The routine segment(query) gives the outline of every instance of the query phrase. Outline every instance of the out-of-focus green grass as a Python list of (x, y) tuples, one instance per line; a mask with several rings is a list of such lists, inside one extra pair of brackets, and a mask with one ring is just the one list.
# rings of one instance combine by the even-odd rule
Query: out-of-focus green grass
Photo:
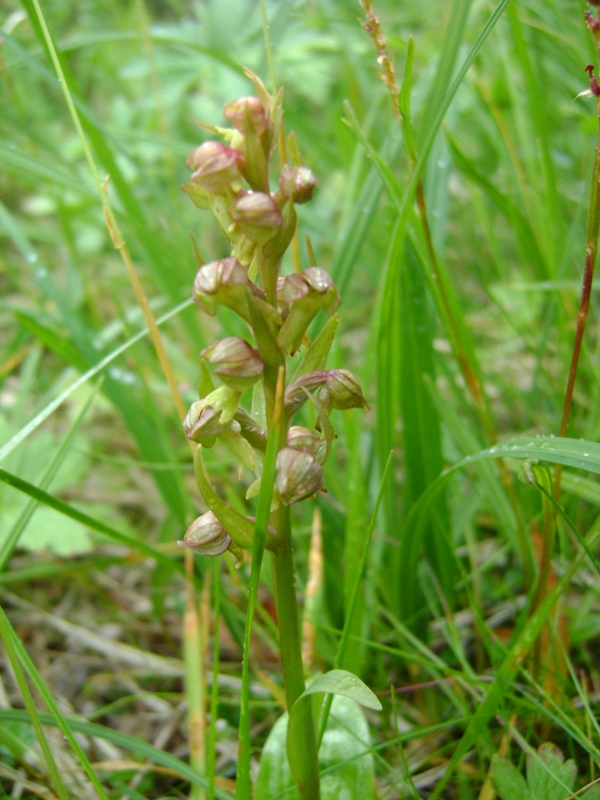
[[(372, 409), (339, 421), (335, 455), (324, 471), (329, 494), (321, 500), (323, 578), (312, 604), (315, 669), (333, 665), (361, 548), (389, 452), (394, 454), (344, 662), (385, 699), (393, 686), (403, 691), (379, 718), (371, 718), (380, 792), (431, 791), (454, 752), (471, 753), (442, 796), (477, 797), (508, 720), (534, 745), (548, 738), (577, 760), (582, 779), (593, 779), (599, 761), (597, 724), (598, 572), (592, 542), (600, 500), (595, 452), (582, 443), (576, 456), (588, 468), (564, 470), (563, 503), (572, 526), (592, 543), (589, 559), (569, 525), (561, 520), (554, 569), (557, 582), (576, 564), (549, 629), (550, 678), (530, 658), (517, 670), (518, 649), (533, 629), (527, 621), (524, 551), (535, 565), (542, 509), (540, 490), (515, 479), (525, 456), (540, 457), (533, 444), (505, 464), (513, 479), (512, 499), (493, 461), (474, 461), (448, 479), (431, 501), (428, 488), (443, 469), (493, 444), (465, 384), (460, 348), (481, 385), (498, 440), (558, 432), (578, 303), (584, 254), (586, 204), (598, 122), (583, 68), (596, 58), (578, 3), (510, 3), (490, 31), (495, 4), (455, 0), (449, 4), (377, 2), (376, 8), (401, 80), (410, 35), (416, 44), (409, 104), (419, 158), (457, 75), (483, 32), (487, 34), (441, 122), (421, 171), (438, 273), (434, 269), (412, 193), (402, 138), (356, 3), (287, 1), (267, 4), (277, 79), (285, 88), (285, 129), (295, 130), (304, 158), (320, 182), (314, 201), (299, 209), (302, 260), (308, 265), (303, 236), (309, 235), (320, 265), (332, 273), (342, 292), (340, 339), (330, 361), (359, 375)], [(92, 377), (46, 417), (45, 409), (76, 380), (144, 328), (142, 315), (104, 222), (102, 209), (32, 7), (28, 0), (2, 9), (0, 56), (0, 391), (2, 468), (95, 519), (95, 529), (44, 506), (30, 518), (26, 495), (2, 483), (2, 604), (40, 671), (34, 676), (64, 698), (64, 716), (89, 715), (107, 728), (104, 749), (85, 744), (88, 762), (136, 756), (130, 735), (153, 743), (136, 754), (178, 771), (179, 779), (152, 772), (134, 778), (132, 765), (97, 772), (109, 796), (175, 796), (190, 781), (182, 707), (180, 618), (184, 602), (180, 557), (173, 544), (200, 503), (181, 426), (148, 336), (136, 341), (110, 363), (91, 405)], [(250, 92), (242, 65), (269, 81), (258, 4), (243, 1), (70, 3), (55, 0), (43, 10), (100, 175), (110, 175), (109, 198), (156, 318), (188, 299), (195, 268), (190, 231), (207, 261), (227, 253), (218, 229), (178, 189), (187, 178), (186, 155), (208, 135), (194, 121), (223, 124), (223, 103)], [(216, 769), (224, 779), (234, 773), (239, 665), (248, 577), (224, 562)], [(189, 306), (160, 326), (184, 401), (197, 398), (199, 351), (218, 335), (240, 332), (232, 315), (213, 320)], [(276, 716), (278, 669), (267, 564), (254, 646), (256, 743), (260, 744)], [(597, 333), (594, 293), (569, 435), (594, 442), (600, 433)], [(33, 739), (21, 715), (2, 712), (0, 747), (7, 763), (38, 775), (47, 770), (40, 756), (25, 757)], [(232, 457), (217, 450), (206, 459), (217, 488), (238, 508), (250, 514)], [(300, 589), (306, 584), (312, 508), (296, 517)], [(147, 546), (116, 549), (90, 530), (116, 530)], [(3, 705), (19, 705), (17, 690), (5, 671)], [(53, 626), (47, 612), (73, 623), (73, 630)], [(477, 729), (471, 719), (481, 703), (487, 714)], [(160, 563), (147, 560), (149, 547), (164, 551)], [(71, 764), (76, 754), (62, 744), (59, 755)], [(203, 559), (197, 559), (198, 580), (207, 572)], [(59, 449), (74, 430), (68, 453)], [(48, 487), (50, 465), (59, 472)], [(13, 778), (0, 772), (8, 792)]]

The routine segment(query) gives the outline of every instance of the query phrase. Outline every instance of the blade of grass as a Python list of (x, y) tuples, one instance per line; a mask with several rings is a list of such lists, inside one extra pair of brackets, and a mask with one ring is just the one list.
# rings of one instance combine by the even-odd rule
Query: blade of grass
[(210, 717), (208, 739), (206, 773), (208, 782), (207, 800), (214, 800), (215, 794), (216, 754), (216, 725), (218, 709), (218, 686), (217, 677), (219, 669), (220, 655), (220, 639), (221, 581), (220, 563), (219, 559), (213, 559), (213, 577), (212, 581), (213, 595), (212, 607), (213, 611), (213, 629), (212, 680), (210, 702)]
[(68, 800), (69, 796), (62, 781), (59, 770), (46, 736), (32, 696), (15, 649), (8, 621), (2, 607), (0, 607), (0, 636), (3, 641), (6, 652), (17, 681), (22, 698), (26, 706), (28, 715), (45, 758), (50, 776), (60, 800)]

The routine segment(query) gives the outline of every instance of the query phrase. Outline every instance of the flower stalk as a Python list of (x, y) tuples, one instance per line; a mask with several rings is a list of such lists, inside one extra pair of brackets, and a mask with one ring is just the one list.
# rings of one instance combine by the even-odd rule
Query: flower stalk
[[(203, 375), (210, 369), (221, 385), (214, 388), (212, 378), (201, 381), (203, 396), (193, 403), (183, 423), (187, 438), (199, 445), (195, 457), (196, 481), (208, 511), (192, 524), (180, 544), (201, 555), (218, 556), (230, 549), (241, 567), (245, 553), (254, 560), (251, 586), (265, 546), (271, 554), (284, 690), (289, 711), (305, 690), (300, 614), (296, 590), (291, 506), (316, 495), (323, 487), (322, 465), (329, 456), (335, 434), (329, 417), (333, 409), (364, 408), (368, 407), (357, 380), (346, 370), (325, 369), (332, 336), (325, 347), (318, 341), (313, 351), (306, 331), (321, 310), (332, 316), (340, 302), (339, 291), (326, 271), (316, 265), (310, 248), (308, 269), (282, 276), (282, 261), (296, 234), (297, 218), (294, 205), (310, 201), (317, 181), (303, 163), (292, 133), (288, 150), (290, 163), (282, 165), (277, 191), (270, 192), (270, 167), (275, 144), (281, 140), (281, 91), (273, 98), (256, 76), (247, 71), (257, 94), (227, 103), (223, 113), (233, 128), (205, 127), (225, 140), (203, 142), (186, 161), (193, 175), (183, 189), (198, 208), (212, 211), (231, 247), (230, 257), (199, 266), (192, 295), (202, 311), (214, 316), (223, 305), (237, 313), (247, 326), (247, 336), (226, 337), (211, 344), (201, 352)], [(229, 506), (213, 489), (202, 458), (202, 448), (221, 445), (231, 448), (242, 467), (254, 474), (246, 498), (260, 494), (259, 517), (270, 509), (269, 525), (256, 523)], [(319, 800), (319, 770), (315, 730), (310, 702), (301, 702), (295, 710), (294, 742), (289, 743), (303, 761), (298, 787), (301, 800)], [(244, 739), (238, 777), (238, 797), (250, 797), (247, 743)], [(294, 417), (306, 402), (316, 409), (317, 422), (313, 429), (296, 424)], [(262, 405), (266, 430), (244, 409), (245, 397), (251, 388), (253, 410)], [(288, 357), (301, 355), (296, 381), (286, 381)], [(247, 709), (242, 708), (243, 730), (248, 731)], [(267, 481), (264, 493), (261, 489), (264, 470)], [(250, 594), (249, 619), (253, 606)]]

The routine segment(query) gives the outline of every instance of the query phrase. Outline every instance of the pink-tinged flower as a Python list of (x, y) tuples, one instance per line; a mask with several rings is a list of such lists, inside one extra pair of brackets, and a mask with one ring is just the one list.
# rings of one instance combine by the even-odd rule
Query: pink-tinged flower
[(216, 437), (233, 429), (237, 430), (237, 425), (232, 425), (231, 419), (225, 423), (221, 423), (222, 410), (215, 407), (212, 403), (208, 403), (204, 399), (193, 402), (182, 424), (187, 438), (208, 447), (212, 446)]
[(229, 206), (228, 213), (244, 235), (252, 241), (259, 244), (263, 244), (273, 238), (283, 223), (283, 217), (279, 208), (271, 195), (263, 192), (248, 192), (237, 199)]
[(288, 387), (285, 397), (285, 410), (290, 417), (307, 401), (307, 391), (315, 396), (328, 412), (332, 408), (343, 410), (354, 408), (369, 408), (357, 379), (349, 371), (341, 369), (339, 370), (330, 370), (308, 373), (299, 378)]
[(239, 337), (228, 337), (215, 343), (202, 351), (201, 356), (214, 365), (219, 365), (215, 371), (219, 376), (225, 385), (240, 393), (255, 383), (262, 374), (264, 367), (257, 350), (253, 349), (248, 342)]
[(326, 442), (324, 438), (311, 429), (301, 426), (292, 426), (289, 430), (287, 439), (288, 447), (299, 450), (304, 450), (308, 452), (317, 459), (322, 464), (326, 453)]
[(310, 201), (317, 184), (314, 174), (307, 167), (297, 167), (285, 171), (280, 175), (279, 186), (282, 193), (286, 198), (292, 199), (295, 204), (302, 204)]
[(194, 282), (193, 293), (194, 302), (212, 316), (216, 313), (218, 304), (222, 304), (231, 308), (250, 323), (249, 300), (253, 295), (264, 299), (264, 294), (249, 280), (247, 272), (235, 258), (230, 258), (210, 262), (199, 269)]
[(228, 549), (232, 543), (232, 539), (212, 512), (208, 511), (193, 521), (186, 531), (183, 541), (178, 541), (179, 545), (190, 549), (202, 555), (213, 556), (220, 555)]
[(330, 316), (340, 303), (340, 297), (337, 288), (326, 271), (318, 267), (310, 267), (302, 272), (293, 274), (279, 280), (277, 291), (277, 300), (284, 322), (279, 334), (278, 343), (282, 350), (290, 354), (294, 353), (300, 346), (309, 325), (320, 309), (324, 309)]
[(275, 484), (280, 502), (290, 505), (315, 494), (323, 486), (323, 477), (321, 467), (315, 457), (305, 450), (299, 450), (289, 447), (285, 447), (277, 454)]
[(240, 167), (244, 157), (240, 151), (230, 148), (219, 142), (209, 141), (196, 148), (189, 156), (186, 163), (193, 172), (191, 178), (192, 182), (199, 185), (204, 189), (211, 192), (219, 192), (229, 187), (233, 181), (240, 177)]
[(247, 134), (250, 130), (260, 137), (266, 130), (270, 121), (262, 104), (258, 98), (253, 96), (249, 96), (227, 103), (224, 108), (224, 115), (236, 130), (240, 131), (243, 134)]

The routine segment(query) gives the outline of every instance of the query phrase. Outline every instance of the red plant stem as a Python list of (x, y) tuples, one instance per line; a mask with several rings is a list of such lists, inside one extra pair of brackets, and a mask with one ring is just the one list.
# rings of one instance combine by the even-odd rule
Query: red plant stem
[[(585, 260), (581, 298), (577, 319), (577, 325), (563, 408), (559, 436), (565, 437), (567, 432), (582, 344), (589, 313), (594, 272), (598, 248), (598, 235), (600, 219), (600, 124), (599, 126), (594, 164), (590, 189), (590, 196), (586, 229), (586, 241)], [(556, 463), (553, 476), (553, 486), (555, 505), (550, 524), (545, 526), (540, 559), (540, 574), (534, 607), (538, 608), (546, 597), (550, 572), (550, 563), (554, 548), (556, 523), (561, 496), (562, 465)], [(598, 116), (600, 120), (600, 99), (598, 105)]]
[[(599, 126), (594, 165), (590, 190), (590, 199), (586, 232), (586, 241), (585, 262), (580, 305), (577, 317), (577, 325), (562, 415), (559, 435), (563, 438), (567, 434), (569, 418), (573, 400), (574, 387), (578, 368), (583, 337), (588, 319), (594, 272), (598, 248), (598, 235), (600, 219), (600, 130)], [(562, 471), (562, 466), (557, 464), (554, 471), (554, 492), (556, 504), (560, 503), (560, 483)], [(600, 100), (598, 106), (598, 115), (600, 120)]]

